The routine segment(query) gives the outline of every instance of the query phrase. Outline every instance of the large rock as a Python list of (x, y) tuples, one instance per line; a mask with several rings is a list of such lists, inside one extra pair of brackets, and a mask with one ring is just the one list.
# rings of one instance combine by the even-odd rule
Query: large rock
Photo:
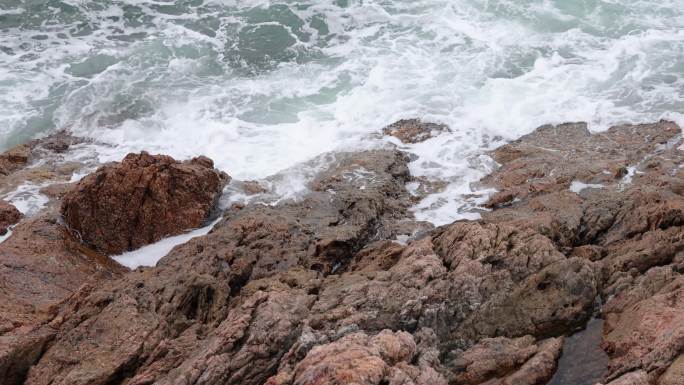
[[(409, 179), (406, 155), (396, 151), (372, 151), (334, 156), (329, 167), (310, 183), (310, 193), (297, 202), (230, 208), (211, 233), (177, 247), (153, 268), (133, 271), (120, 280), (84, 288), (64, 305), (52, 325), (58, 330), (53, 342), (28, 373), (26, 383), (103, 384), (125, 380), (129, 383), (262, 384), (271, 377), (275, 383), (305, 383), (310, 376), (298, 373), (320, 373), (320, 359), (332, 370), (320, 378), (331, 378), (346, 373), (337, 357), (358, 356), (378, 363), (367, 369), (382, 372), (376, 380), (400, 383), (431, 383), (452, 376), (458, 355), (484, 337), (513, 338), (529, 334), (545, 336), (561, 335), (583, 324), (591, 313), (597, 286), (589, 261), (562, 256), (547, 238), (531, 230), (472, 222), (460, 222), (441, 229), (406, 247), (381, 241), (397, 235), (397, 223), (410, 221), (410, 197), (404, 186)], [(522, 378), (544, 378), (555, 364), (553, 349), (520, 367)], [(381, 355), (379, 342), (400, 346), (410, 333), (417, 349), (403, 358)], [(386, 330), (405, 331), (390, 336)]]
[(80, 242), (72, 238), (68, 231), (58, 223), (59, 216), (56, 210), (50, 210), (34, 217), (24, 220), (14, 228), (12, 236), (0, 244), (0, 376), (5, 384), (13, 384), (25, 377), (26, 370), (39, 358), (47, 343), (55, 335), (55, 329), (41, 326), (53, 318), (53, 308), (88, 282), (102, 282), (119, 276), (128, 270), (108, 258), (84, 247)]
[(116, 254), (135, 249), (157, 241), (164, 237), (181, 233), (187, 230), (201, 226), (208, 218), (229, 178), (226, 174), (213, 168), (213, 162), (204, 156), (180, 163), (168, 156), (144, 153), (129, 154), (119, 163), (104, 166), (82, 180), (75, 189), (63, 198), (62, 211), (66, 225), (88, 245), (106, 254)]
[(17, 223), (21, 219), (22, 215), (14, 206), (9, 203), (0, 200), (0, 236), (5, 235), (8, 227)]

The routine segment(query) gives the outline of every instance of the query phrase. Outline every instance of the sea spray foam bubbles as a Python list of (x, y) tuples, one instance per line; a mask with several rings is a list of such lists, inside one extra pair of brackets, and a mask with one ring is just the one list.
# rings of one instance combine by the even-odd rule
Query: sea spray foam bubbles
[[(88, 148), (103, 161), (118, 160), (127, 152), (144, 149), (183, 158), (204, 154), (214, 159), (217, 166), (239, 179), (262, 179), (312, 159), (326, 151), (358, 149), (384, 145), (382, 140), (370, 140), (368, 135), (399, 119), (416, 117), (450, 125), (452, 131), (421, 144), (402, 147), (418, 156), (411, 166), (413, 174), (451, 182), (445, 193), (429, 197), (415, 208), (416, 217), (440, 224), (471, 215), (477, 200), (467, 200), (471, 185), (493, 166), (482, 154), (485, 150), (526, 133), (542, 124), (584, 120), (596, 131), (620, 122), (640, 122), (668, 118), (684, 124), (684, 3), (679, 0), (489, 0), (363, 0), (271, 1), (192, 0), (182, 1), (140, 0), (5, 0), (0, 3), (0, 149), (63, 128), (101, 142)], [(285, 184), (290, 191), (300, 189), (305, 181)]]

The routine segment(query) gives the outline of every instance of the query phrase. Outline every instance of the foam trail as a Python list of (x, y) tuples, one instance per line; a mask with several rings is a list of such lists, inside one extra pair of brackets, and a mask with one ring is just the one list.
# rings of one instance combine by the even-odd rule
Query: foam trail
[(194, 238), (208, 234), (214, 226), (221, 219), (217, 219), (209, 225), (183, 234), (166, 238), (152, 244), (140, 248), (136, 250), (124, 253), (116, 256), (111, 257), (121, 264), (131, 269), (134, 269), (140, 266), (155, 266), (158, 261), (172, 250), (176, 246), (187, 242)]

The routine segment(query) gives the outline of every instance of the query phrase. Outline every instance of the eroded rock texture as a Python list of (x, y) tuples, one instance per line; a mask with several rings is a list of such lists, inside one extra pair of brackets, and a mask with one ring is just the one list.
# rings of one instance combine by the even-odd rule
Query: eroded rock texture
[(226, 174), (213, 169), (213, 161), (205, 157), (200, 157), (184, 162), (179, 162), (168, 156), (143, 154), (129, 154), (119, 163), (104, 166), (78, 183), (77, 187), (63, 197), (62, 212), (66, 223), (70, 229), (88, 245), (105, 254), (117, 254), (135, 249), (157, 241), (167, 236), (178, 234), (189, 229), (200, 227), (208, 218), (229, 178)]
[[(482, 182), (498, 189), (481, 221), (459, 221), (433, 230), (413, 220), (409, 209), (413, 201), (405, 186), (410, 179), (407, 155), (392, 149), (330, 155), (328, 167), (309, 183), (309, 191), (297, 201), (229, 207), (211, 233), (176, 247), (153, 268), (142, 268), (111, 279), (87, 282), (61, 303), (31, 320), (32, 327), (22, 331), (22, 345), (0, 356), (0, 364), (11, 384), (265, 384), (273, 385), (356, 384), (545, 384), (554, 376), (565, 338), (588, 323), (603, 298), (604, 331), (601, 345), (610, 357), (603, 383), (675, 385), (681, 377), (683, 284), (682, 201), (680, 130), (672, 123), (662, 122), (651, 125), (618, 127), (593, 135), (581, 124), (546, 126), (492, 154), (502, 166)], [(414, 234), (414, 239), (405, 246), (391, 240), (398, 235)], [(111, 212), (125, 211), (123, 199), (113, 199)], [(101, 169), (87, 183), (97, 186), (97, 175), (111, 176)]]
[(653, 124), (614, 127), (606, 132), (591, 134), (582, 123), (542, 127), (533, 133), (495, 151), (493, 156), (503, 165), (484, 181), (502, 190), (489, 201), (489, 207), (500, 208), (484, 215), (485, 220), (535, 230), (553, 240), (557, 248), (565, 254), (593, 262), (594, 268), (600, 275), (602, 297), (607, 301), (603, 308), (605, 322), (602, 346), (611, 358), (605, 378), (612, 383), (666, 383), (676, 368), (668, 369), (684, 353), (683, 322), (684, 301), (681, 293), (684, 247), (684, 195), (683, 173), (684, 153), (681, 149), (681, 131), (674, 123), (663, 121)]

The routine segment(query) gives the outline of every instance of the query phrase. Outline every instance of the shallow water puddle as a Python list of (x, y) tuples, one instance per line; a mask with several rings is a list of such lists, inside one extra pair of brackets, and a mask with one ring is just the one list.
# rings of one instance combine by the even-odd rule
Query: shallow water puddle
[(566, 338), (563, 349), (563, 352), (558, 364), (558, 369), (548, 385), (592, 385), (601, 382), (602, 378), (606, 371), (608, 363), (608, 357), (600, 346), (603, 328), (604, 319), (596, 318), (592, 318), (588, 323), (585, 329), (573, 335)]

